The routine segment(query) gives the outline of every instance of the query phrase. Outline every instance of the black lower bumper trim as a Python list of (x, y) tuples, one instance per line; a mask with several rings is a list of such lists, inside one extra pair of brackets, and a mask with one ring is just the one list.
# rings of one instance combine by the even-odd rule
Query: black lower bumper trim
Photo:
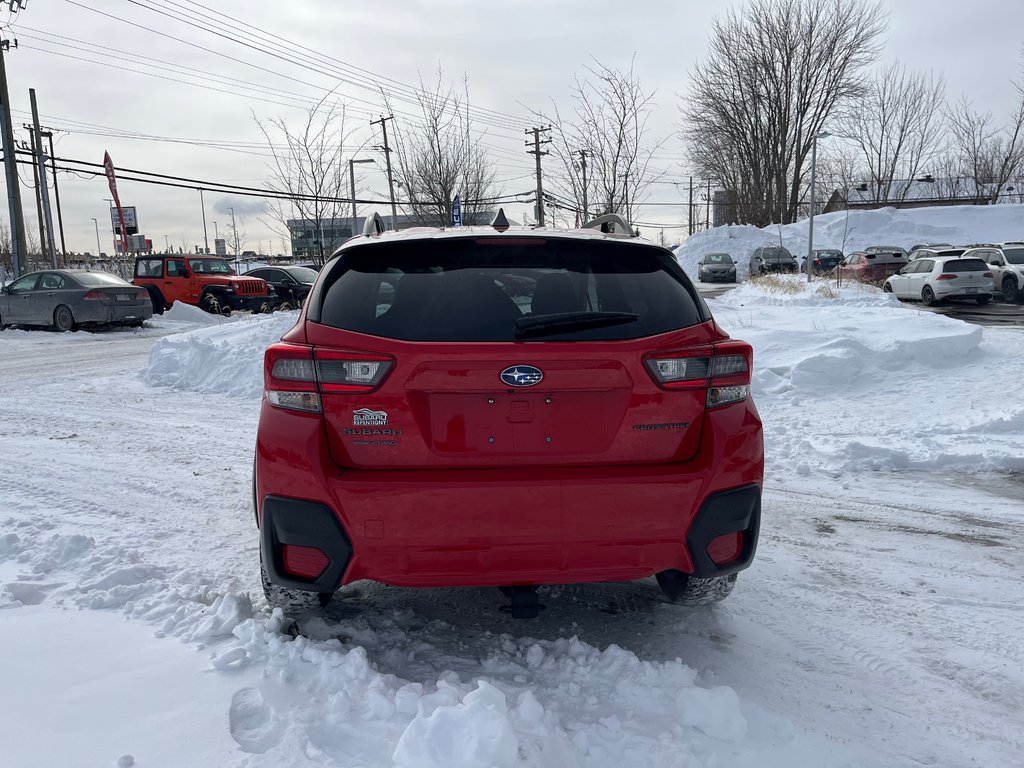
[[(267, 575), (272, 583), (291, 588), (322, 593), (335, 593), (352, 555), (352, 545), (344, 529), (331, 509), (325, 505), (313, 502), (267, 495), (264, 501), (260, 536), (262, 558)], [(316, 579), (304, 580), (288, 573), (283, 566), (282, 545), (314, 547), (324, 552), (330, 561), (326, 569)]]
[[(761, 509), (761, 491), (759, 486), (751, 485), (710, 495), (705, 501), (690, 527), (686, 542), (694, 568), (693, 575), (699, 578), (709, 578), (728, 575), (748, 567), (753, 559), (758, 539)], [(735, 560), (720, 566), (715, 564), (707, 553), (707, 547), (716, 537), (742, 531), (743, 539), (740, 556)]]

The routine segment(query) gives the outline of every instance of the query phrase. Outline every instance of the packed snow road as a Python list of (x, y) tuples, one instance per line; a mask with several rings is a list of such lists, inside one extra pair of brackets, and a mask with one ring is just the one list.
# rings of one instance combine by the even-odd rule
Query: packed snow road
[[(1020, 712), (1024, 710), (1024, 580), (1019, 567), (1024, 560), (1024, 402), (991, 403), (980, 395), (1024, 376), (1024, 340), (1012, 332), (976, 328), (900, 307), (879, 294), (851, 292), (831, 299), (809, 292), (761, 295), (744, 285), (712, 308), (727, 330), (754, 343), (757, 357), (754, 392), (764, 419), (768, 462), (760, 552), (728, 601), (707, 610), (666, 604), (654, 582), (547, 588), (540, 619), (519, 623), (496, 610), (503, 600), (496, 590), (406, 590), (358, 583), (293, 639), (266, 609), (260, 590), (249, 471), (259, 402), (260, 348), (288, 327), (285, 315), (226, 321), (176, 310), (142, 331), (73, 334), (3, 332), (0, 375), (0, 690), (20, 692), (0, 700), (0, 765), (275, 766), (953, 766), (1021, 764)], [(931, 419), (921, 420), (916, 397), (925, 397)]]

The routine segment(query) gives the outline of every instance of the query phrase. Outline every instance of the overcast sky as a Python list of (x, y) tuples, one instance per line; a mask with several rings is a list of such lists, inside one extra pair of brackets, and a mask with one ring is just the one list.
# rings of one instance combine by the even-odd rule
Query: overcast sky
[[(505, 193), (532, 188), (533, 158), (525, 153), (523, 130), (535, 123), (529, 109), (548, 109), (552, 100), (565, 104), (573, 78), (595, 57), (610, 67), (628, 68), (633, 54), (643, 87), (657, 92), (651, 139), (667, 139), (655, 165), (667, 175), (648, 192), (651, 202), (680, 204), (643, 208), (637, 220), (677, 226), (686, 223), (683, 185), (689, 172), (677, 133), (679, 99), (693, 66), (705, 55), (711, 21), (733, 4), (708, 0), (654, 0), (634, 3), (570, 0), (500, 4), (447, 0), (379, 3), (301, 0), (280, 3), (222, 0), (27, 0), (25, 9), (8, 23), (6, 35), (20, 44), (5, 55), (18, 140), (29, 138), (21, 126), (30, 120), (28, 88), (35, 87), (43, 123), (56, 130), (57, 156), (100, 162), (106, 149), (118, 166), (199, 179), (255, 186), (267, 184), (266, 149), (252, 116), (296, 118), (296, 103), (314, 100), (333, 88), (348, 100), (353, 146), (379, 144), (368, 123), (384, 109), (375, 85), (384, 78), (410, 85), (431, 77), (439, 64), (454, 80), (468, 74), (472, 106), (504, 114), (487, 127), (485, 140)], [(944, 75), (950, 101), (966, 92), (978, 107), (1003, 115), (1011, 107), (1024, 37), (1024, 1), (988, 0), (948, 4), (925, 0), (891, 0), (883, 64), (899, 58), (912, 68)], [(199, 192), (125, 182), (118, 186), (123, 205), (136, 205), (141, 229), (158, 247), (203, 244), (203, 223)], [(240, 20), (351, 66), (349, 80), (360, 79), (362, 87), (322, 71), (316, 73), (166, 16), (186, 11), (206, 15), (210, 25)], [(102, 249), (111, 250), (104, 177), (85, 179), (63, 174), (59, 178), (67, 248), (76, 251), (96, 251), (93, 217), (98, 218)], [(260, 200), (204, 195), (210, 248), (216, 227), (223, 236), (233, 206), (248, 249), (272, 253), (284, 250), (283, 240), (260, 220)], [(364, 195), (386, 197), (387, 187), (382, 164), (356, 166)], [(32, 191), (22, 188), (28, 227), (37, 232)], [(409, 103), (395, 102), (396, 122), (415, 111)], [(666, 242), (678, 242), (681, 229), (665, 229)], [(525, 209), (512, 204), (508, 213), (521, 220)], [(128, 138), (128, 133), (165, 139)]]

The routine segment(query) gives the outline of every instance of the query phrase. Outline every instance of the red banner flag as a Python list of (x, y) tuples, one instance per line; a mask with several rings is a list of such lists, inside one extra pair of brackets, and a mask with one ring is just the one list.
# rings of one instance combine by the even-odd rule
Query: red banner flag
[(108, 152), (105, 152), (103, 164), (108, 181), (111, 194), (116, 206), (121, 234), (122, 248), (122, 252), (126, 257), (129, 252), (129, 241), (122, 208), (117, 191), (114, 166)]

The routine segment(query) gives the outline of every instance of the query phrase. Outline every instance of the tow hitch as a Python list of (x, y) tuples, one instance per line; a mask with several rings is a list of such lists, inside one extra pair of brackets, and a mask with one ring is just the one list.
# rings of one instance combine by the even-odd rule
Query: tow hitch
[(501, 589), (510, 599), (510, 604), (500, 606), (499, 610), (511, 614), (513, 618), (522, 619), (536, 618), (545, 607), (539, 603), (539, 598), (535, 586), (514, 586)]

